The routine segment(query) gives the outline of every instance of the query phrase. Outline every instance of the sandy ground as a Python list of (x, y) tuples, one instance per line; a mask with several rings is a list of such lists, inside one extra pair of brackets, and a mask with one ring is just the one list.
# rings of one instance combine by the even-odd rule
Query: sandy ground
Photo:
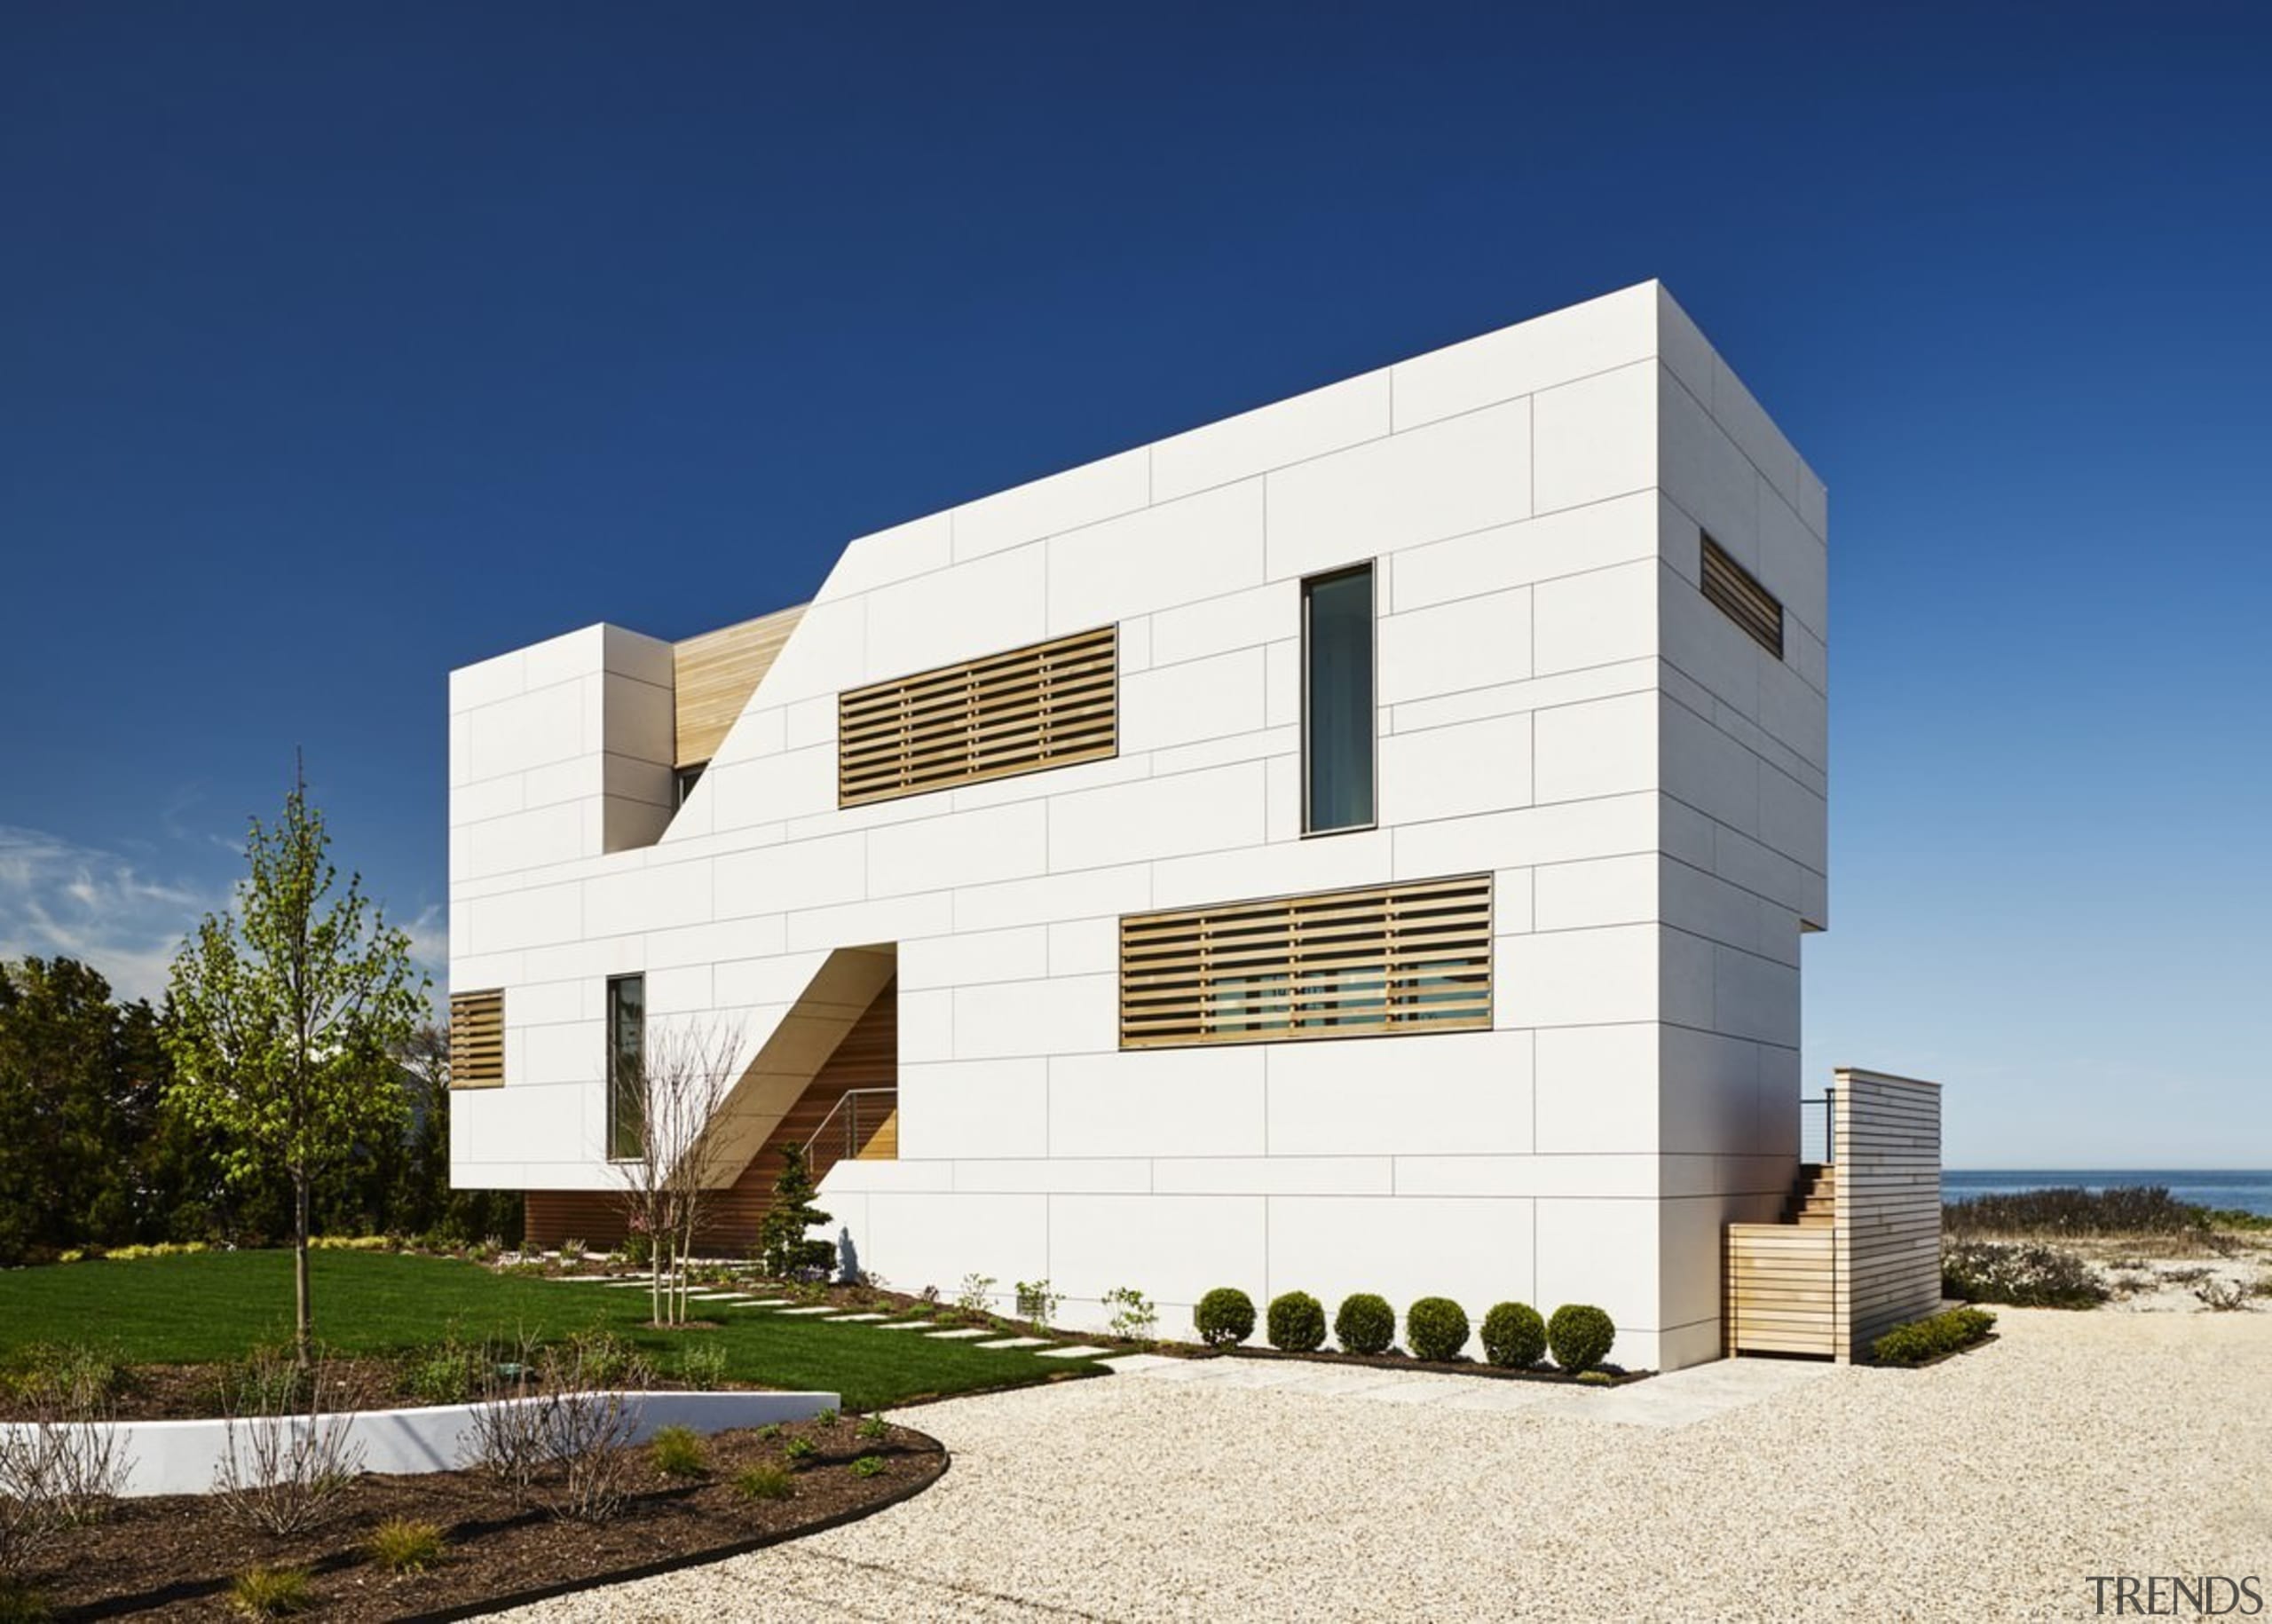
[(763, 1553), (505, 1615), (524, 1620), (1371, 1619), (1891, 1620), (2094, 1618), (2092, 1574), (2257, 1574), (2272, 1597), (2272, 1313), (2162, 1314), (2004, 1310), (1999, 1342), (1921, 1372), (1846, 1368), (1745, 1374), (1749, 1360), (1613, 1391), (1543, 1387), (1488, 1400), (1478, 1378), (1400, 1376), (1393, 1391), (1347, 1380), (1196, 1379), (1156, 1369), (902, 1412), (954, 1451), (953, 1470), (928, 1494), (859, 1525)]

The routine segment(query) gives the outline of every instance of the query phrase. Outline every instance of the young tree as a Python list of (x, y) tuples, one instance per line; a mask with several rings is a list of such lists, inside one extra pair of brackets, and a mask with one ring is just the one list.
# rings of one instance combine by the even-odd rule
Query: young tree
[(769, 1274), (786, 1281), (816, 1274), (825, 1277), (837, 1251), (830, 1241), (808, 1239), (809, 1229), (832, 1222), (832, 1216), (812, 1205), (816, 1189), (802, 1146), (792, 1143), (784, 1147), (782, 1169), (776, 1180), (773, 1202), (761, 1223), (759, 1240), (763, 1265)]
[(740, 1028), (691, 1020), (674, 1022), (650, 1035), (638, 1061), (623, 1060), (613, 1082), (618, 1113), (634, 1131), (636, 1155), (613, 1163), (627, 1228), (650, 1237), (651, 1296), (657, 1324), (683, 1323), (689, 1284), (684, 1267), (706, 1221), (711, 1193), (726, 1181), (723, 1136), (715, 1131), (717, 1117), (731, 1089), (741, 1039)]
[(406, 1107), (390, 1052), (406, 1043), (422, 1007), (426, 982), (410, 969), (408, 938), (361, 895), (359, 874), (337, 895), (323, 817), (308, 801), (304, 777), (297, 773), (280, 820), (272, 827), (252, 819), (247, 850), (248, 874), (238, 884), (233, 913), (206, 916), (174, 961), (171, 990), (173, 1019), (166, 1039), (177, 1069), (171, 1093), (191, 1120), (221, 1137), (228, 1177), (244, 1186), (281, 1174), (290, 1184), (295, 1248), (296, 1344), (303, 1364), (310, 1357), (312, 1328), (308, 1263), (312, 1192), (319, 1178), (352, 1155), (359, 1138), (399, 1134)]

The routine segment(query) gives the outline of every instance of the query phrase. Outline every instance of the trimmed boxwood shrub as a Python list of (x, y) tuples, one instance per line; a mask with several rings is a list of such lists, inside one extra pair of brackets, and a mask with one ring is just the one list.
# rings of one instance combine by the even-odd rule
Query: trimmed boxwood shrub
[(1492, 1366), (1506, 1368), (1526, 1368), (1538, 1363), (1545, 1353), (1548, 1341), (1545, 1321), (1534, 1307), (1521, 1302), (1503, 1302), (1491, 1308), (1483, 1320), (1481, 1338), (1486, 1358)]
[(1458, 1304), (1446, 1297), (1432, 1297), (1416, 1300), (1408, 1310), (1406, 1320), (1406, 1345), (1415, 1358), (1432, 1361), (1447, 1361), (1457, 1357), (1469, 1337), (1471, 1327), (1467, 1315)]
[(1343, 1350), (1352, 1353), (1375, 1355), (1384, 1352), (1392, 1344), (1395, 1333), (1395, 1314), (1386, 1300), (1377, 1295), (1360, 1292), (1345, 1297), (1338, 1308), (1334, 1323), (1334, 1336)]
[(1995, 1324), (1996, 1315), (1985, 1310), (1969, 1306), (1952, 1309), (1897, 1326), (1872, 1343), (1871, 1352), (1875, 1362), (1890, 1365), (1913, 1366), (1970, 1345), (1984, 1338)]
[(1613, 1346), (1616, 1330), (1609, 1314), (1598, 1307), (1583, 1305), (1566, 1305), (1557, 1309), (1548, 1324), (1547, 1337), (1556, 1365), (1571, 1373), (1582, 1373), (1601, 1363)]
[(1274, 1347), (1289, 1352), (1310, 1352), (1321, 1348), (1325, 1339), (1327, 1327), (1322, 1305), (1317, 1298), (1305, 1292), (1291, 1290), (1272, 1300), (1267, 1310), (1267, 1339)]
[(1203, 1342), (1211, 1346), (1227, 1346), (1242, 1343), (1252, 1335), (1257, 1318), (1250, 1297), (1236, 1288), (1212, 1289), (1203, 1297), (1195, 1313), (1195, 1322)]

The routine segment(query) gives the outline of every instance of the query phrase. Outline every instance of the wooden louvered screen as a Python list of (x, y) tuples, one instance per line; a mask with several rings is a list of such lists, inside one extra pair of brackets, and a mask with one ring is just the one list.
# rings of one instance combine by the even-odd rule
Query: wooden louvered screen
[(450, 1001), (450, 1086), (454, 1089), (495, 1087), (504, 1083), (503, 1036), (504, 994), (501, 989), (453, 995)]
[(675, 762), (681, 769), (710, 761), (803, 617), (807, 605), (799, 605), (685, 640), (674, 646)]
[(1491, 1024), (1492, 878), (1481, 875), (1124, 917), (1121, 922), (1121, 1047), (1130, 1048), (1309, 1039), (1487, 1028)]
[(1114, 756), (1116, 752), (1116, 625), (1089, 631), (844, 693), (840, 696), (840, 805), (850, 806)]
[(1708, 535), (1702, 538), (1701, 584), (1703, 595), (1778, 658), (1784, 654), (1783, 616), (1780, 603)]

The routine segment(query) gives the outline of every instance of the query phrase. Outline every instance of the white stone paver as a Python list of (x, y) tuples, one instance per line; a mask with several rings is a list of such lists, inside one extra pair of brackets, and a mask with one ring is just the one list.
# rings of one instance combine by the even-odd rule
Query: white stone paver
[(754, 1554), (514, 1612), (517, 1624), (729, 1619), (773, 1624), (885, 1620), (1079, 1620), (1611, 1619), (1655, 1624), (2093, 1618), (2092, 1573), (2261, 1573), (2272, 1511), (2272, 1313), (2187, 1316), (2004, 1311), (1998, 1343), (1921, 1371), (1741, 1361), (1612, 1390), (1387, 1371), (1447, 1395), (1434, 1406), (1224, 1378), (1213, 1368), (1273, 1362), (1197, 1360), (1198, 1376), (1115, 1360), (1116, 1376), (895, 1409), (893, 1418), (940, 1438), (955, 1462), (934, 1487), (884, 1514)]
[(974, 1346), (989, 1349), (1007, 1349), (1045, 1345), (1046, 1338), (1029, 1336), (1013, 1336), (1006, 1338), (974, 1343)]
[(993, 1334), (990, 1329), (978, 1328), (962, 1328), (942, 1330), (928, 1330), (926, 1334), (933, 1339), (964, 1339), (987, 1336)]
[(915, 1330), (931, 1330), (935, 1323), (926, 1319), (893, 1321), (878, 1325), (875, 1328), (891, 1331)]
[(1108, 1352), (1107, 1349), (1082, 1344), (1074, 1344), (1050, 1348), (1036, 1356), (1045, 1358), (1069, 1359), (1098, 1356)]
[(831, 1323), (853, 1323), (873, 1322), (884, 1320), (888, 1316), (879, 1312), (838, 1315)]
[(831, 1305), (814, 1305), (784, 1308), (779, 1311), (783, 1316), (832, 1316), (837, 1311)]

